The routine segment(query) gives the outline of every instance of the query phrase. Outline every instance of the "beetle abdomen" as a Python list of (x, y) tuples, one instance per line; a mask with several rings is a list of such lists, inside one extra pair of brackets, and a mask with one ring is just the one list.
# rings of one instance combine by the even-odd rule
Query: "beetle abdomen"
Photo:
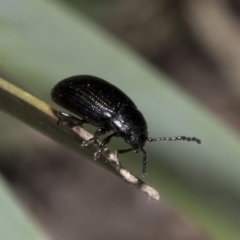
[(115, 115), (122, 106), (129, 105), (136, 108), (136, 107), (132, 100), (125, 94), (121, 90), (117, 88), (113, 85), (99, 78), (91, 76), (85, 75), (75, 76), (63, 80), (56, 85), (52, 90), (51, 95), (53, 100), (58, 104), (72, 112), (80, 116), (85, 120), (93, 125), (98, 126), (102, 126)]

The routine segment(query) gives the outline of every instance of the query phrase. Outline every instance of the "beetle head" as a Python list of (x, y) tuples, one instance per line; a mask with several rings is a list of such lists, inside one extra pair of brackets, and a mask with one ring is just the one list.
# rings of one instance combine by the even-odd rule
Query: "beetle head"
[(138, 128), (133, 131), (132, 131), (126, 136), (125, 141), (130, 145), (134, 148), (133, 149), (137, 151), (142, 149), (144, 146), (148, 138), (148, 133), (146, 129), (147, 128)]

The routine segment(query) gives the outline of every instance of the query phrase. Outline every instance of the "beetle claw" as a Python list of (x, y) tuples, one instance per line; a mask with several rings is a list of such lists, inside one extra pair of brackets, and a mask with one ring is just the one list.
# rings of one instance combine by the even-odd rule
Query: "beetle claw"
[(82, 142), (79, 146), (83, 148), (87, 146), (88, 146), (89, 142), (83, 141), (85, 142)]
[(90, 138), (88, 140), (84, 141), (80, 144), (80, 147), (84, 147), (88, 146), (89, 143), (93, 141), (95, 141), (94, 137)]
[(97, 151), (94, 153), (94, 159), (95, 161), (99, 158), (102, 151), (101, 149)]

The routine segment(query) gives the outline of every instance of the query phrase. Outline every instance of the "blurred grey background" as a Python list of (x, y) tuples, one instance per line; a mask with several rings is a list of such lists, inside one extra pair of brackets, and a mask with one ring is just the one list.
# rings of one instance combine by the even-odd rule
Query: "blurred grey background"
[[(53, 239), (65, 240), (86, 239), (123, 239), (206, 240), (212, 238), (192, 217), (177, 208), (167, 196), (161, 193), (162, 198), (159, 203), (154, 203), (140, 192), (132, 188), (94, 164), (80, 159), (80, 157), (32, 130), (15, 120), (11, 119), (11, 123), (20, 127), (17, 133), (10, 128), (5, 130), (13, 146), (21, 145), (21, 155), (17, 150), (9, 152), (5, 147), (2, 139), (0, 171), (13, 187), (18, 196), (41, 225)], [(210, 112), (216, 115), (238, 135), (240, 127), (240, 35), (239, 20), (240, 4), (238, 0), (210, 1), (148, 0), (131, 1), (127, 0), (71, 0), (61, 1), (67, 9), (71, 8), (84, 15), (113, 35), (159, 70), (171, 77), (171, 81), (181, 88), (202, 104)], [(2, 68), (1, 75), (14, 82), (14, 78)], [(138, 156), (140, 173), (141, 156)]]

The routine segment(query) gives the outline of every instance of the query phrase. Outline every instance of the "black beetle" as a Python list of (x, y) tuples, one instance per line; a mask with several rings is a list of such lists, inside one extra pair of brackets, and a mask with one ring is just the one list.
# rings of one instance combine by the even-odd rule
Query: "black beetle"
[(83, 143), (82, 146), (91, 141), (96, 140), (99, 136), (113, 130), (113, 133), (103, 139), (96, 154), (96, 157), (100, 157), (99, 156), (111, 139), (113, 137), (122, 137), (132, 148), (117, 151), (119, 154), (128, 152), (132, 150), (136, 152), (143, 151), (143, 168), (142, 166), (143, 175), (146, 175), (147, 154), (143, 147), (147, 141), (165, 141), (180, 140), (195, 141), (200, 144), (200, 140), (194, 137), (187, 137), (183, 136), (177, 137), (168, 137), (150, 138), (148, 137), (147, 124), (144, 117), (130, 98), (118, 88), (104, 80), (90, 75), (80, 75), (67, 78), (55, 85), (51, 92), (51, 96), (54, 102), (76, 114), (82, 118), (81, 120), (65, 113), (59, 112), (58, 114), (59, 118), (57, 123), (64, 121), (79, 125), (86, 123), (90, 124), (98, 128), (94, 135), (94, 137)]

